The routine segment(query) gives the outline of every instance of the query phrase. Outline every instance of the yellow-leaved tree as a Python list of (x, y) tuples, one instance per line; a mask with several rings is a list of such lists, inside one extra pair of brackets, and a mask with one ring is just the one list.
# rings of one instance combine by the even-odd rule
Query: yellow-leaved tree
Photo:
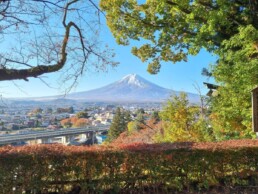
[(163, 127), (161, 132), (156, 135), (155, 140), (158, 142), (172, 142), (193, 141), (197, 142), (202, 141), (209, 141), (213, 140), (213, 135), (212, 131), (209, 126), (207, 118), (202, 112), (200, 107), (196, 105), (190, 105), (186, 93), (181, 93), (178, 95), (173, 95), (167, 102), (163, 109), (159, 114), (162, 122)]

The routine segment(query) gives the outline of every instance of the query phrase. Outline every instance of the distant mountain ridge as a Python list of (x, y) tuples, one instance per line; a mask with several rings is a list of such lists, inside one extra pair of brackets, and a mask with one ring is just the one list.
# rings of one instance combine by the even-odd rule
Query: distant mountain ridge
[[(31, 98), (25, 99), (30, 101), (50, 103), (66, 103), (79, 101), (90, 102), (119, 102), (117, 103), (126, 102), (163, 102), (169, 98), (173, 94), (177, 95), (181, 92), (164, 88), (153, 83), (147, 80), (136, 74), (130, 74), (117, 81), (113, 83), (107, 85), (100, 88), (87, 91), (79, 92), (68, 94), (64, 97), (65, 96), (54, 96)], [(190, 103), (199, 103), (199, 95), (185, 92), (189, 95), (188, 96)], [(20, 101), (24, 101), (24, 99), (17, 99)]]
[[(129, 74), (120, 80), (100, 88), (84, 92), (79, 92), (66, 95), (68, 99), (78, 100), (93, 101), (100, 101), (123, 102), (160, 102), (164, 101), (168, 99), (170, 95), (174, 94), (178, 95), (180, 93), (177, 91), (175, 91), (161, 87), (153, 83), (148, 81), (140, 76), (136, 74)], [(187, 93), (189, 98), (189, 101), (196, 104), (199, 100), (199, 96), (191, 93)]]

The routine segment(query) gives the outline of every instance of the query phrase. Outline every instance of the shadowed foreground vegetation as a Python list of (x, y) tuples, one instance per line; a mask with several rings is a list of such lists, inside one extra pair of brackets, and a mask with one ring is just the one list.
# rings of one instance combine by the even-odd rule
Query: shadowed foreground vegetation
[(9, 193), (167, 193), (176, 192), (180, 193), (193, 192), (208, 192), (213, 191), (225, 193), (241, 190), (255, 190), (258, 185), (258, 140), (238, 140), (213, 143), (186, 143), (164, 144), (133, 144), (127, 145), (121, 144), (105, 146), (81, 147), (69, 147), (58, 145), (42, 145), (19, 147), (4, 147), (0, 148), (0, 193)]

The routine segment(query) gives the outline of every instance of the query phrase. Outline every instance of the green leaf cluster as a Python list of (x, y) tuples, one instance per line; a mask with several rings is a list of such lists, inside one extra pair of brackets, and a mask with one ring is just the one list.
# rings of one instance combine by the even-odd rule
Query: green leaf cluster
[(224, 41), (221, 48), (218, 52), (219, 57), (218, 64), (212, 66), (212, 73), (216, 80), (221, 86), (218, 90), (219, 95), (212, 98), (212, 107), (213, 117), (217, 117), (214, 123), (214, 128), (218, 139), (241, 138), (251, 137), (255, 135), (252, 132), (252, 127), (251, 92), (253, 88), (257, 86), (258, 80), (258, 49), (257, 45), (258, 37), (258, 30), (251, 25), (244, 27), (239, 27), (239, 33), (229, 39)]
[(239, 33), (239, 27), (251, 25), (257, 29), (258, 25), (257, 19), (258, 17), (258, 5), (257, 1), (242, 0), (244, 1), (225, 0), (149, 0), (144, 3), (134, 0), (100, 0), (100, 8), (106, 13), (108, 26), (119, 44), (128, 45), (131, 40), (141, 41), (144, 43), (139, 48), (133, 46), (132, 53), (138, 57), (144, 62), (149, 62), (148, 71), (151, 73), (158, 73), (161, 66), (160, 61), (171, 61), (175, 63), (182, 60), (186, 61), (188, 55), (197, 55), (202, 47), (211, 52), (217, 51), (221, 46), (224, 41)]

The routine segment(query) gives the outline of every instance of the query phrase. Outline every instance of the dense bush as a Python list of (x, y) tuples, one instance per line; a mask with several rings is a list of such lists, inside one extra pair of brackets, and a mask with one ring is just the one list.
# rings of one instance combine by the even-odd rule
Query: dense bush
[(89, 147), (69, 147), (58, 145), (43, 145), (19, 147), (4, 147), (0, 148), (0, 192), (5, 193), (46, 193), (52, 191), (63, 193), (70, 191), (72, 187), (79, 185), (84, 193), (116, 193), (120, 192), (127, 193), (143, 193), (147, 190), (151, 190), (155, 193), (171, 193), (171, 191), (195, 191), (206, 190), (220, 186), (228, 188), (237, 188), (245, 186), (258, 186), (258, 141), (253, 140), (247, 141), (240, 140), (236, 141), (230, 141), (230, 146), (225, 147), (225, 143), (188, 143), (166, 144), (140, 144), (103, 146)]

